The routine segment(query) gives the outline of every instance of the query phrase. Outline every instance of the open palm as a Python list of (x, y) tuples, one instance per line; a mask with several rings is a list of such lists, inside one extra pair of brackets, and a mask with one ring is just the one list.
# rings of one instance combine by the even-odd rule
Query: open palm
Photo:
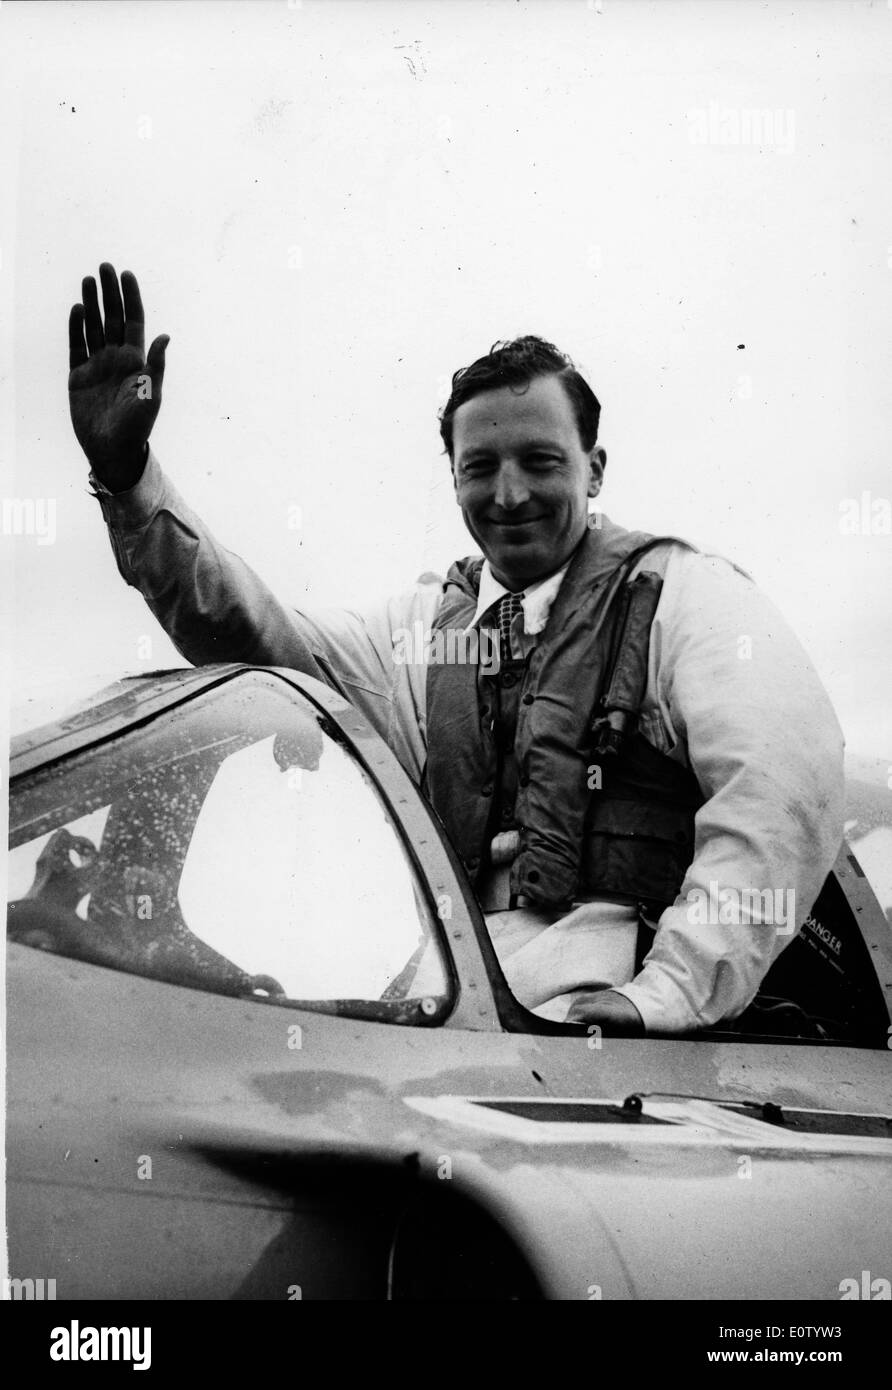
[(123, 271), (120, 290), (114, 267), (104, 262), (100, 267), (105, 323), (100, 312), (95, 278), (83, 279), (83, 303), (73, 306), (69, 320), (70, 371), (69, 376), (69, 402), (74, 431), (98, 478), (114, 492), (133, 486), (143, 467), (146, 444), (160, 408), (165, 349), (169, 340), (165, 334), (155, 339), (146, 357), (144, 350), (144, 315), (138, 284), (133, 273)]

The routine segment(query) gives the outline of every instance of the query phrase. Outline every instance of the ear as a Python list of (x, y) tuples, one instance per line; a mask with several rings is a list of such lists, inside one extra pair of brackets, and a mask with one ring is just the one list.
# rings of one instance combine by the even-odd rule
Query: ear
[(606, 468), (607, 459), (606, 450), (597, 445), (591, 452), (589, 458), (589, 472), (588, 497), (597, 497), (602, 485), (604, 472)]

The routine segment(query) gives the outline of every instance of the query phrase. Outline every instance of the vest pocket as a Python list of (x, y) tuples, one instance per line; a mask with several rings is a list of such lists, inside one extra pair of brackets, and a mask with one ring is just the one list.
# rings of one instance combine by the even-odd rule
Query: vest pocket
[(644, 738), (656, 751), (667, 756), (676, 747), (676, 741), (670, 739), (659, 713), (641, 710), (638, 715), (637, 727)]
[(646, 802), (601, 796), (594, 794), (587, 816), (582, 849), (580, 888), (587, 895), (612, 894), (662, 905), (671, 904), (677, 896), (694, 853), (694, 811), (688, 808), (652, 801)]

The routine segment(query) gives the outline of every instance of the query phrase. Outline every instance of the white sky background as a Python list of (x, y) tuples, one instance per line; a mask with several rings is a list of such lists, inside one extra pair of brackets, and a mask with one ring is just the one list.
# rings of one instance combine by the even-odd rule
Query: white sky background
[[(814, 658), (855, 751), (892, 757), (892, 536), (840, 533), (842, 499), (891, 496), (892, 338), (892, 7), (878, 3), (602, 0), (497, 0), (308, 0), (276, 3), (2, 4), (0, 25), (3, 220), (2, 224), (2, 496), (56, 501), (56, 543), (0, 535), (7, 566), (14, 555), (14, 694), (43, 695), (62, 674), (83, 690), (122, 672), (183, 663), (136, 593), (121, 582), (67, 415), (67, 310), (103, 258), (140, 276), (149, 338), (170, 332), (163, 405), (152, 442), (169, 475), (220, 538), (296, 605), (358, 602), (399, 589), (473, 548), (456, 509), (435, 419), (449, 377), (500, 338), (536, 331), (572, 354), (600, 397), (608, 470), (600, 501), (621, 525), (682, 535), (738, 560), (779, 604)], [(692, 144), (689, 111), (710, 106), (781, 114), (776, 145)], [(292, 506), (302, 508), (302, 530), (288, 529)]]

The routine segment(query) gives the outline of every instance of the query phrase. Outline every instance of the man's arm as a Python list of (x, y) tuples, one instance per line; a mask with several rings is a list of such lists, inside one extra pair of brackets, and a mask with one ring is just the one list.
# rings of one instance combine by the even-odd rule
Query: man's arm
[[(725, 561), (701, 555), (677, 555), (670, 563), (651, 639), (651, 678), (668, 752), (676, 742), (683, 746), (706, 799), (696, 817), (695, 855), (675, 904), (662, 914), (651, 951), (633, 982), (610, 993), (636, 1008), (648, 1031), (682, 1032), (735, 1018), (749, 1005), (772, 962), (795, 935), (817, 897), (843, 840), (843, 737), (831, 704), (802, 646), (780, 614), (755, 585)], [(570, 1014), (576, 1021), (597, 1021), (598, 1000), (593, 996)]]
[(439, 600), (440, 586), (429, 582), (388, 600), (370, 604), (364, 612), (334, 608), (301, 613), (284, 605), (246, 563), (220, 544), (164, 474), (151, 450), (142, 477), (132, 489), (111, 496), (93, 476), (119, 570), (126, 582), (140, 590), (150, 609), (182, 654), (194, 664), (235, 660), (290, 667), (333, 681), (366, 716), (417, 782), (425, 757), (423, 731), (423, 666), (394, 661), (393, 636), (417, 623), (429, 628)]
[(316, 662), (311, 636), (295, 612), (289, 611), (246, 563), (220, 545), (164, 475), (151, 450), (142, 475), (133, 488), (111, 495), (94, 471), (90, 476), (104, 516), (119, 571), (128, 584), (140, 590), (150, 609), (182, 655), (195, 665), (231, 661), (287, 666), (320, 677), (324, 674)]

